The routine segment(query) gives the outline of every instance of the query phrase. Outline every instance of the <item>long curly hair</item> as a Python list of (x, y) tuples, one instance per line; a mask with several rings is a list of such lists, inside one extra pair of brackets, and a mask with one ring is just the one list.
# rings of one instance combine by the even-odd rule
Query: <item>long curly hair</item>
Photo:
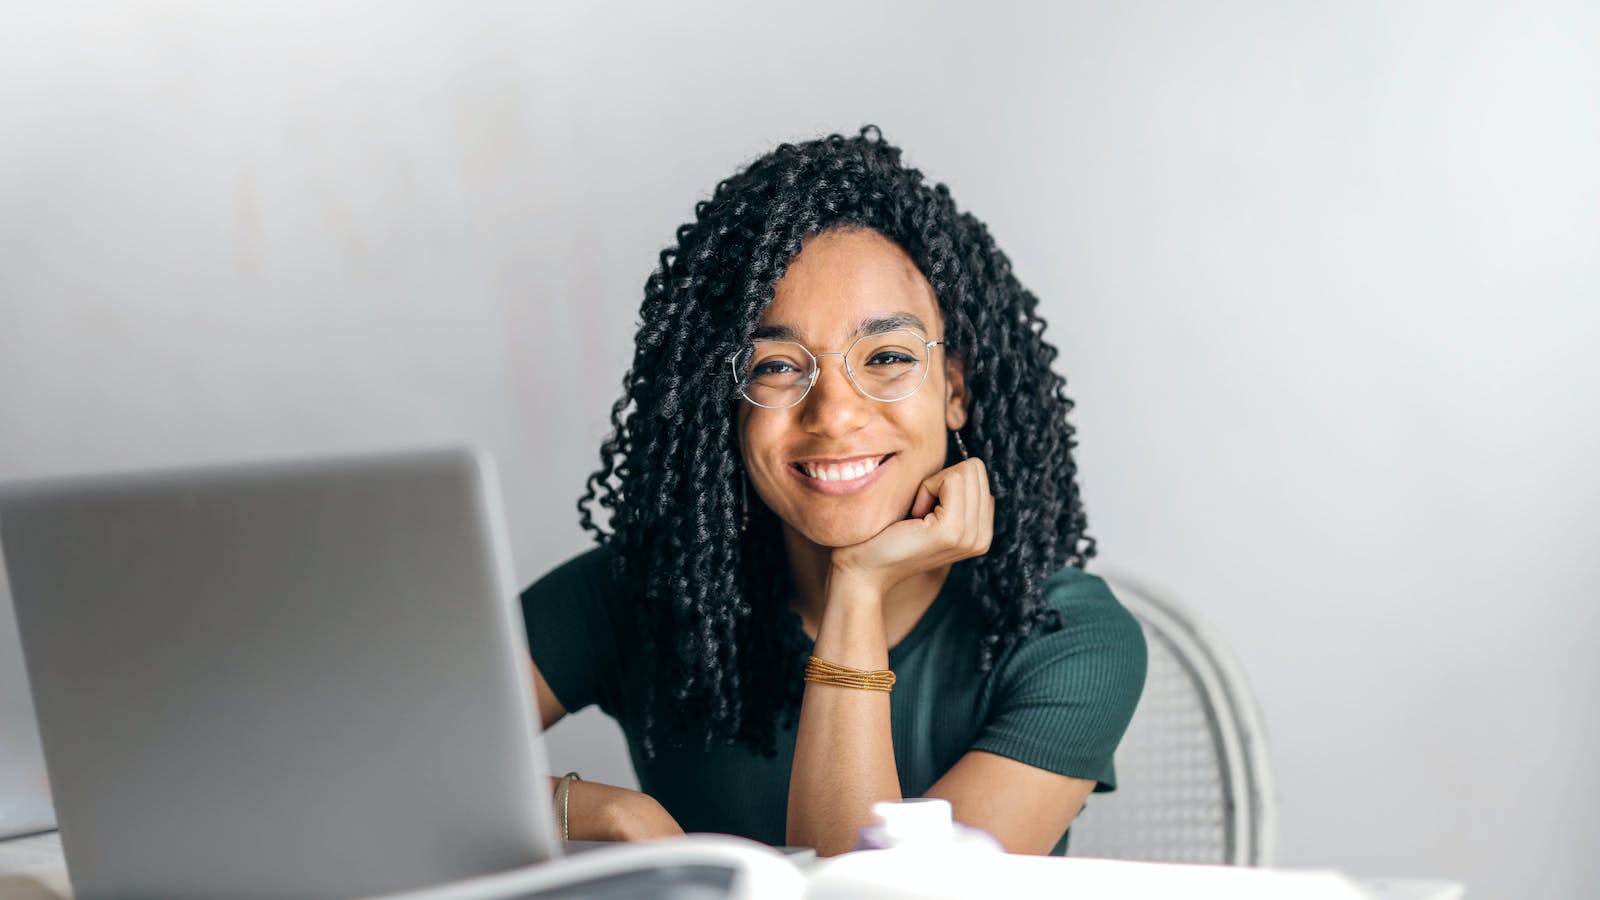
[(755, 752), (774, 754), (777, 729), (793, 727), (800, 703), (806, 638), (790, 605), (792, 585), (776, 516), (742, 490), (745, 478), (736, 442), (735, 387), (724, 360), (749, 341), (780, 280), (808, 237), (835, 229), (870, 228), (896, 242), (916, 264), (935, 292), (950, 346), (965, 364), (969, 413), (964, 442), (988, 466), (996, 505), (991, 552), (959, 567), (986, 626), (972, 657), (975, 674), (987, 673), (999, 656), (1037, 627), (1059, 628), (1059, 616), (1045, 604), (1041, 583), (1064, 565), (1081, 566), (1096, 553), (1079, 496), (1065, 380), (1051, 369), (1058, 352), (1045, 340), (1036, 297), (1023, 287), (983, 223), (958, 209), (945, 184), (930, 185), (872, 125), (852, 137), (837, 135), (779, 147), (717, 185), (711, 198), (696, 204), (694, 221), (681, 226), (646, 283), (633, 362), (611, 414), (612, 428), (578, 506), (582, 526), (616, 554), (618, 570), (638, 599), (637, 619), (646, 655), (643, 751), (653, 757), (662, 724), (675, 739), (747, 744)]

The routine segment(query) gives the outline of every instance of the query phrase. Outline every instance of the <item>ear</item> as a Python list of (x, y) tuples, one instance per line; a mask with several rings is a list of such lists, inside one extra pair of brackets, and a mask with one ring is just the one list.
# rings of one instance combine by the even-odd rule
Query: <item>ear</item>
[(946, 424), (948, 429), (957, 430), (965, 426), (968, 416), (968, 395), (966, 386), (964, 360), (955, 354), (946, 354), (945, 368), (946, 374)]

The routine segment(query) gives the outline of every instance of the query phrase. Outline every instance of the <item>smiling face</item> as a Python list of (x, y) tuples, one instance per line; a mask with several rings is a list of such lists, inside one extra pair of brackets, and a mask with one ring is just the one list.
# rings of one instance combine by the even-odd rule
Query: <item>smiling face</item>
[[(882, 402), (865, 397), (846, 377), (843, 356), (821, 356), (816, 383), (800, 403), (785, 409), (766, 409), (740, 399), (738, 406), (739, 446), (753, 490), (790, 530), (823, 547), (841, 547), (865, 541), (908, 514), (921, 481), (945, 467), (947, 431), (966, 424), (966, 397), (958, 359), (941, 346), (925, 351), (928, 373), (919, 390), (901, 401)], [(889, 327), (910, 328), (929, 340), (944, 340), (943, 321), (930, 285), (901, 247), (873, 230), (855, 229), (825, 232), (809, 239), (776, 286), (774, 299), (759, 319), (757, 336), (798, 342), (815, 354), (846, 351), (859, 336)], [(865, 384), (868, 377), (859, 365), (856, 374)]]

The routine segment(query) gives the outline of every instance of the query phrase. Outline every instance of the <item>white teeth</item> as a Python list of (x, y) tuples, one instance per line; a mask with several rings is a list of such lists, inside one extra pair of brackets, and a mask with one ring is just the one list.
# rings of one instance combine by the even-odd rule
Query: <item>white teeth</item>
[(879, 464), (878, 460), (872, 459), (848, 465), (823, 467), (807, 464), (803, 464), (803, 469), (808, 476), (821, 481), (839, 481), (856, 480), (873, 471)]

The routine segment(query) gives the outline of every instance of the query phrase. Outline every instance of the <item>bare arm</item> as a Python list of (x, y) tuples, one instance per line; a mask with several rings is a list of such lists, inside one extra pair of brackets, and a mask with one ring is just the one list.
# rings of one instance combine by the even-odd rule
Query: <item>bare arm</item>
[[(889, 590), (908, 579), (987, 552), (992, 537), (993, 505), (985, 466), (976, 457), (936, 473), (923, 483), (912, 505), (911, 518), (893, 524), (867, 542), (833, 551), (826, 603), (814, 654), (825, 660), (852, 668), (878, 670), (888, 667), (888, 651), (882, 604)], [(806, 685), (798, 726), (787, 813), (787, 843), (816, 848), (820, 856), (850, 851), (860, 828), (870, 823), (873, 802), (902, 799), (893, 749), (889, 694), (812, 683)]]
[[(891, 734), (890, 694), (814, 683), (806, 685), (798, 727), (787, 809), (787, 843), (815, 848), (821, 856), (852, 850), (859, 827), (870, 822), (873, 802), (901, 799)], [(888, 650), (880, 597), (872, 588), (837, 580), (832, 581), (815, 648), (816, 656), (854, 669), (880, 670), (887, 667)]]
[[(936, 474), (925, 483), (912, 507), (912, 519), (893, 525), (866, 543), (835, 551), (826, 605), (816, 642), (816, 656), (854, 668), (875, 670), (887, 667), (888, 652), (882, 605), (885, 591), (911, 572), (924, 571), (987, 552), (992, 534), (993, 502), (982, 460), (972, 459)], [(860, 826), (870, 823), (872, 802), (901, 799), (892, 741), (889, 694), (808, 683), (803, 700), (790, 786), (787, 842), (816, 848), (821, 856), (851, 850)], [(925, 795), (950, 800), (957, 820), (993, 833), (1010, 852), (1049, 853), (1081, 808), (1096, 782), (1057, 774), (991, 753), (973, 750), (964, 755)]]
[[(568, 805), (569, 837), (574, 840), (605, 840), (614, 841), (643, 840), (684, 834), (677, 823), (655, 799), (643, 793), (590, 781), (575, 781), (569, 786)], [(542, 728), (547, 729), (566, 715), (566, 711), (536, 666), (530, 662)], [(551, 778), (552, 794), (559, 778)]]
[(545, 731), (566, 715), (566, 710), (534, 663), (530, 659), (529, 664), (533, 679), (536, 701), (541, 721), (541, 730)]
[(924, 795), (950, 800), (957, 821), (980, 828), (996, 836), (1010, 853), (1048, 854), (1076, 817), (1095, 785), (1094, 781), (1061, 775), (985, 751), (969, 751)]
[[(816, 847), (821, 856), (848, 851), (854, 845), (856, 828), (871, 821), (872, 802), (901, 799), (889, 725), (889, 695), (809, 683), (806, 688), (789, 797), (788, 843)], [(1096, 784), (1093, 780), (1064, 776), (985, 751), (969, 751), (924, 794), (950, 800), (957, 821), (986, 830), (1000, 840), (1009, 853), (1048, 854), (1079, 813)], [(858, 618), (847, 614), (832, 618), (838, 627), (832, 632), (825, 617), (816, 655), (857, 668), (882, 669), (888, 662), (880, 619), (875, 631), (870, 617), (862, 617), (862, 628), (850, 629)], [(851, 752), (830, 756), (829, 747), (851, 748)], [(875, 661), (870, 655), (875, 648), (882, 654)], [(849, 823), (849, 828), (832, 827), (833, 823)], [(846, 659), (853, 649), (862, 655)]]

